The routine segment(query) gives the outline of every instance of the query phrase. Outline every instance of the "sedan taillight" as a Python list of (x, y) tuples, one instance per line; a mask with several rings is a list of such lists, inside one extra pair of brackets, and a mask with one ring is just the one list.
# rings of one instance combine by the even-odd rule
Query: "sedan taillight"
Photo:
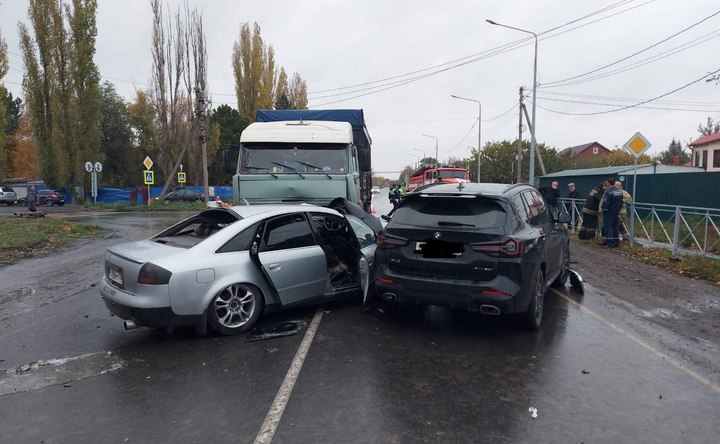
[(397, 247), (404, 246), (408, 244), (408, 240), (399, 236), (395, 236), (382, 232), (378, 235), (377, 242), (377, 246), (380, 248), (392, 248)]
[(469, 244), (473, 251), (484, 253), (490, 256), (499, 257), (517, 257), (523, 255), (523, 243), (520, 241), (512, 237), (506, 237), (498, 241)]
[(138, 284), (155, 285), (161, 285), (168, 284), (172, 273), (164, 268), (148, 262), (144, 264), (140, 270), (138, 277)]

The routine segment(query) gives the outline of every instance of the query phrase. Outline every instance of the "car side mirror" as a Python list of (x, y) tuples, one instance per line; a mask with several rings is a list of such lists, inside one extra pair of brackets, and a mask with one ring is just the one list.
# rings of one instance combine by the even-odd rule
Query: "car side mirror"
[(558, 214), (557, 218), (557, 222), (562, 223), (569, 223), (571, 222), (571, 218), (569, 214), (566, 212), (562, 212)]

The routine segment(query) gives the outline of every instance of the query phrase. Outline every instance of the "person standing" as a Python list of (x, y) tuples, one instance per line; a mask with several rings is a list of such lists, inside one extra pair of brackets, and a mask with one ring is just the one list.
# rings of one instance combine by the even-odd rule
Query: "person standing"
[[(576, 208), (577, 202), (574, 200), (580, 199), (580, 195), (576, 188), (575, 184), (572, 182), (568, 184), (568, 192), (567, 199), (572, 199), (572, 201), (566, 202), (565, 207), (567, 212), (571, 214), (577, 214), (573, 212), (573, 208)], [(573, 220), (575, 218), (573, 215)]]
[(36, 212), (37, 198), (37, 193), (34, 185), (31, 185), (28, 190), (27, 195), (27, 200), (28, 210), (32, 212)]
[(401, 194), (399, 185), (397, 184), (393, 184), (389, 190), (388, 195), (390, 202), (393, 206), (394, 210), (398, 205), (401, 198)]
[(595, 238), (597, 231), (600, 206), (600, 202), (608, 185), (607, 181), (593, 188), (586, 199), (582, 211), (582, 215), (583, 219), (582, 223), (582, 227), (578, 235), (579, 238), (585, 240)]
[(617, 248), (619, 245), (619, 221), (620, 211), (623, 205), (623, 195), (621, 190), (615, 187), (616, 180), (612, 178), (607, 181), (609, 186), (604, 195), (602, 200), (603, 222), (603, 231), (605, 238), (604, 245), (610, 248)]
[(547, 204), (553, 211), (553, 212), (557, 212), (558, 206), (558, 200), (560, 197), (560, 193), (558, 189), (559, 185), (557, 181), (553, 181), (550, 187), (541, 187), (540, 192)]
[(620, 217), (619, 224), (619, 229), (620, 233), (624, 239), (629, 239), (629, 228), (627, 218), (627, 211), (629, 207), (633, 201), (632, 197), (629, 192), (628, 192), (623, 189), (621, 181), (615, 181), (615, 188), (621, 191), (623, 196), (623, 205), (620, 211), (619, 216)]

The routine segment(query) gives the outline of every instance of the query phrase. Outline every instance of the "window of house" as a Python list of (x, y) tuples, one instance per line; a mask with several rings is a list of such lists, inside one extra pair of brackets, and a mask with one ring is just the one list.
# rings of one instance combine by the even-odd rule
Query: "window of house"
[(720, 149), (716, 149), (713, 153), (713, 168), (720, 168)]
[(596, 155), (599, 153), (599, 148), (597, 147), (593, 147), (592, 152), (595, 156)]
[(698, 151), (696, 152), (695, 153), (695, 158), (694, 165), (695, 167), (699, 167), (701, 166), (700, 161), (700, 152)]

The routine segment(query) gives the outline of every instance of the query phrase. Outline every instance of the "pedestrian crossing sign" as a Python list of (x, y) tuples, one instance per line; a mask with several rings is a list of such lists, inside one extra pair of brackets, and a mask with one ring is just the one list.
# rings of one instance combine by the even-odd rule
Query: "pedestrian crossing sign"
[(154, 185), (154, 172), (151, 170), (145, 170), (144, 173), (144, 184), (147, 185)]
[(177, 175), (177, 179), (178, 183), (186, 183), (186, 173), (184, 172), (178, 172)]

